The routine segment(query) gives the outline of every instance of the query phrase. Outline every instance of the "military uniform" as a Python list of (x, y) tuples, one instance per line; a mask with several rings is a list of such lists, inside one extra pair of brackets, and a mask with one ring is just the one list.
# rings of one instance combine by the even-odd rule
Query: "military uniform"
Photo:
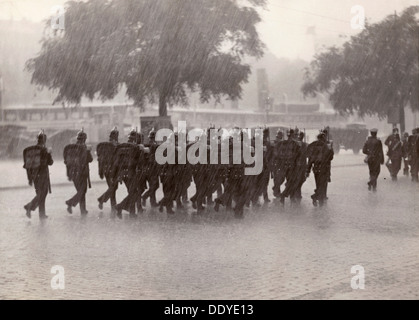
[(393, 181), (397, 180), (397, 175), (401, 168), (401, 164), (403, 156), (403, 153), (402, 142), (399, 135), (396, 130), (395, 132), (394, 130), (394, 134), (390, 136), (386, 139), (385, 144), (388, 148), (388, 150), (387, 154), (390, 160), (390, 163), (388, 164), (388, 168)]
[(145, 182), (142, 173), (142, 165), (144, 165), (144, 156), (138, 143), (140, 138), (135, 130), (131, 131), (131, 132), (127, 143), (121, 144), (117, 147), (114, 163), (113, 178), (120, 182), (123, 182), (126, 186), (128, 194), (120, 203), (116, 205), (117, 214), (118, 218), (122, 218), (122, 210), (128, 211), (131, 217), (136, 217), (136, 204), (140, 212), (142, 211), (141, 200), (141, 194), (145, 187)]
[(411, 168), (411, 173), (412, 181), (414, 182), (418, 182), (419, 162), (419, 128), (417, 128), (412, 130), (412, 135), (408, 137), (410, 138), (408, 140), (409, 148), (408, 152), (409, 156), (409, 161)]
[(152, 129), (149, 134), (149, 142), (143, 146), (149, 150), (145, 155), (145, 159), (146, 163), (145, 168), (145, 179), (148, 184), (148, 189), (142, 196), (143, 201), (143, 205), (145, 205), (148, 198), (150, 198), (150, 203), (153, 208), (158, 206), (156, 199), (156, 192), (159, 187), (159, 183), (160, 167), (155, 158), (155, 154), (158, 147), (158, 145), (155, 139), (156, 132)]
[(88, 186), (90, 187), (89, 167), (89, 163), (93, 161), (93, 158), (85, 143), (87, 138), (86, 132), (80, 131), (77, 136), (77, 144), (67, 145), (64, 150), (64, 162), (67, 168), (67, 175), (70, 181), (73, 181), (75, 187), (77, 192), (73, 197), (66, 201), (67, 209), (68, 213), (72, 213), (72, 208), (79, 204), (81, 214), (84, 215), (88, 213), (86, 209), (86, 194)]
[(310, 144), (307, 149), (308, 159), (308, 163), (307, 167), (306, 176), (308, 176), (311, 170), (313, 170), (316, 186), (314, 193), (311, 197), (313, 201), (313, 205), (317, 207), (317, 203), (319, 203), (321, 207), (326, 199), (327, 185), (329, 181), (329, 165), (334, 156), (333, 149), (331, 149), (327, 146), (326, 137), (324, 133), (318, 135), (318, 140)]
[(293, 202), (295, 201), (300, 202), (302, 198), (301, 190), (302, 186), (306, 180), (307, 164), (307, 152), (308, 144), (304, 142), (304, 133), (300, 132), (297, 142), (300, 149), (299, 156), (297, 157), (296, 164), (293, 177), (294, 177), (294, 181), (295, 185), (292, 193), (290, 197)]
[(37, 145), (25, 149), (23, 153), (24, 161), (24, 167), (27, 171), (28, 180), (30, 185), (34, 185), (36, 193), (35, 197), (29, 203), (24, 206), (28, 218), (31, 218), (31, 212), (39, 208), (39, 217), (42, 219), (47, 217), (45, 210), (45, 202), (47, 195), (50, 190), (50, 180), (48, 166), (53, 165), (53, 160), (51, 154), (45, 146), (46, 136), (42, 131), (38, 136), (38, 141)]
[(373, 189), (373, 191), (376, 191), (377, 185), (377, 181), (380, 171), (380, 165), (384, 164), (384, 158), (382, 142), (376, 137), (377, 129), (371, 129), (371, 136), (368, 138), (363, 147), (363, 153), (367, 155), (366, 161), (368, 165), (369, 169), (370, 179), (368, 185), (369, 190)]
[(108, 189), (98, 199), (99, 205), (99, 209), (102, 210), (103, 208), (103, 203), (107, 202), (110, 198), (111, 202), (111, 208), (112, 212), (116, 212), (116, 193), (118, 186), (118, 182), (112, 178), (112, 172), (113, 158), (115, 154), (118, 144), (118, 140), (119, 132), (115, 127), (111, 132), (109, 138), (109, 142), (105, 143), (100, 143), (97, 147), (98, 165), (99, 171), (99, 175), (101, 179), (105, 178), (107, 183)]

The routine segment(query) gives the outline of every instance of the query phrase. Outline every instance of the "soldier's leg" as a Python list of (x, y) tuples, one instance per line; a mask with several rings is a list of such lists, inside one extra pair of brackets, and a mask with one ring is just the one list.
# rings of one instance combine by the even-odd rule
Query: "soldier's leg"
[(392, 162), (391, 167), (391, 176), (393, 181), (397, 180), (397, 176), (399, 171), (400, 171), (401, 165), (401, 158), (392, 158), (391, 161)]
[(116, 182), (112, 183), (112, 181), (110, 177), (109, 176), (105, 176), (108, 187), (108, 189), (98, 198), (99, 206), (99, 207), (102, 211), (103, 207), (103, 203), (106, 203), (110, 198), (111, 202), (111, 207), (114, 211), (116, 204), (116, 191), (118, 187), (118, 183)]
[(46, 214), (45, 203), (48, 192), (48, 184), (46, 183), (41, 183), (37, 188), (37, 192), (39, 208), (39, 217), (42, 218), (47, 218)]
[(79, 188), (80, 188), (78, 192), (79, 196), (79, 200), (80, 210), (81, 214), (87, 214), (88, 212), (86, 209), (86, 201), (87, 183), (87, 178), (85, 179), (81, 179), (79, 186)]

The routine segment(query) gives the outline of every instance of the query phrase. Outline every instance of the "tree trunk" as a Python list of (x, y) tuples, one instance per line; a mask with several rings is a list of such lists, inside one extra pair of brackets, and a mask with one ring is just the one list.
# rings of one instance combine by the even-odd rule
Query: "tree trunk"
[(165, 95), (164, 90), (161, 90), (164, 92), (160, 92), (159, 97), (159, 116), (167, 116), (167, 108), (166, 93)]

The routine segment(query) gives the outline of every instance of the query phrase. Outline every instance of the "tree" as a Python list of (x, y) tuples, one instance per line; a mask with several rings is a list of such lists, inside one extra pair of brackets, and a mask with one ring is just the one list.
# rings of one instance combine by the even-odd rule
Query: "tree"
[(392, 108), (398, 108), (402, 111), (409, 101), (412, 110), (419, 110), (419, 67), (418, 63), (419, 45), (419, 24), (418, 20), (419, 6), (413, 6), (404, 10), (401, 16), (390, 15), (380, 22), (375, 24), (366, 24), (365, 29), (345, 43), (342, 48), (332, 47), (321, 53), (316, 55), (305, 74), (306, 80), (302, 87), (304, 95), (316, 96), (316, 93), (325, 92), (329, 94), (329, 99), (335, 109), (344, 114), (375, 115), (384, 118)]
[(65, 29), (62, 35), (52, 35), (44, 37), (40, 54), (27, 62), (27, 68), (32, 74), (32, 82), (40, 86), (58, 90), (58, 95), (55, 101), (65, 101), (78, 104), (83, 96), (90, 98), (98, 97), (104, 100), (113, 98), (124, 84), (128, 97), (134, 100), (136, 105), (143, 106), (146, 101), (159, 102), (159, 116), (167, 116), (167, 106), (175, 103), (188, 104), (187, 93), (199, 90), (201, 101), (208, 101), (212, 96), (219, 100), (223, 94), (234, 100), (241, 96), (241, 85), (246, 82), (250, 73), (250, 66), (241, 62), (245, 56), (262, 57), (264, 45), (259, 38), (255, 25), (261, 20), (255, 7), (264, 7), (266, 0), (247, 0), (247, 6), (240, 6), (237, 0), (111, 0), (105, 2), (101, 0), (90, 0), (86, 2), (71, 1), (66, 4)]

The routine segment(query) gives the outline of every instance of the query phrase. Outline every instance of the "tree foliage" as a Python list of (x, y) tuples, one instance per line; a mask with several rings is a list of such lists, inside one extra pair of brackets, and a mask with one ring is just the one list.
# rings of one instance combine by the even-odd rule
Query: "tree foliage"
[(380, 22), (375, 24), (366, 24), (365, 29), (345, 43), (342, 48), (332, 47), (321, 53), (316, 55), (305, 74), (306, 80), (302, 88), (304, 95), (314, 96), (320, 92), (328, 92), (330, 101), (336, 110), (344, 114), (357, 113), (362, 116), (366, 114), (385, 117), (389, 109), (403, 107), (409, 102), (412, 110), (419, 110), (419, 98), (418, 94), (419, 86), (419, 6), (413, 6), (404, 10), (401, 16), (390, 15)]
[(66, 3), (65, 30), (61, 35), (50, 35), (44, 37), (40, 54), (27, 62), (27, 68), (32, 74), (32, 82), (38, 85), (58, 90), (56, 101), (65, 101), (78, 104), (83, 96), (90, 98), (98, 97), (104, 100), (113, 98), (124, 84), (128, 97), (134, 100), (137, 105), (143, 106), (146, 101), (154, 102), (159, 101), (159, 115), (167, 115), (167, 105), (178, 103), (187, 104), (187, 91), (199, 91), (202, 101), (207, 101), (212, 97), (219, 99), (224, 94), (234, 100), (241, 96), (241, 85), (247, 81), (250, 71), (250, 66), (241, 62), (245, 56), (261, 57), (263, 53), (264, 46), (259, 37), (255, 26), (260, 20), (256, 7), (265, 5), (265, 0), (250, 0), (244, 1), (228, 0), (90, 0), (85, 2), (70, 1)]

